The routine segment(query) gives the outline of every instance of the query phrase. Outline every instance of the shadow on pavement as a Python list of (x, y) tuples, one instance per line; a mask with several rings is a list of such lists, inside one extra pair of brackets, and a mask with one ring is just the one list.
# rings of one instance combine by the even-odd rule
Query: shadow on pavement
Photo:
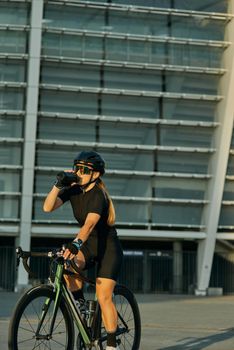
[(234, 328), (224, 330), (220, 332), (222, 333), (215, 334), (208, 336), (200, 338), (185, 338), (180, 341), (178, 345), (169, 346), (161, 348), (159, 349), (162, 350), (201, 350), (213, 344), (217, 344), (219, 342), (225, 341), (229, 339), (234, 338)]

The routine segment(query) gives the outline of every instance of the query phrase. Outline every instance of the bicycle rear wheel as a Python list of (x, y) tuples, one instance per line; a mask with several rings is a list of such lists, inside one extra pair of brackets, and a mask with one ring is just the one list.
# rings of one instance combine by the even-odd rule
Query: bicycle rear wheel
[[(52, 335), (49, 337), (49, 331), (51, 323), (51, 318), (54, 306), (55, 294), (50, 286), (42, 285), (31, 289), (18, 301), (9, 326), (9, 350), (26, 350), (39, 349), (43, 350), (48, 349), (55, 350), (69, 350), (73, 349), (74, 343), (74, 327), (72, 318), (66, 305), (62, 299), (59, 305), (56, 317)], [(37, 334), (37, 330), (39, 322), (41, 319), (42, 312), (46, 311), (46, 313), (41, 326), (39, 334)]]
[[(117, 334), (117, 343), (120, 349), (121, 350), (139, 350), (140, 346), (141, 332), (141, 325), (140, 314), (137, 302), (133, 293), (126, 287), (118, 284), (115, 288), (113, 296), (113, 301), (116, 307), (118, 315), (118, 326), (116, 336)], [(103, 323), (101, 329), (101, 333), (100, 346), (101, 350), (105, 349), (106, 345), (106, 332)]]

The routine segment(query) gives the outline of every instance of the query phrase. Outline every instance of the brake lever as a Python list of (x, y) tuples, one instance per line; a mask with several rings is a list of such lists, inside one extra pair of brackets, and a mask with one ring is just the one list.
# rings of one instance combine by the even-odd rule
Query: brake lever
[(16, 265), (17, 269), (20, 264), (20, 259), (22, 255), (22, 248), (21, 247), (17, 247), (16, 250), (17, 257), (16, 260)]

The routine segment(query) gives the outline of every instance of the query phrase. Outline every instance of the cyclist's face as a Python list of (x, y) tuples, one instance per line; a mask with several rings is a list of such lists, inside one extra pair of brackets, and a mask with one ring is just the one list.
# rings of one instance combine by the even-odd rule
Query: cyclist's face
[(86, 164), (80, 163), (76, 163), (78, 164), (75, 164), (73, 169), (76, 174), (77, 172), (77, 174), (80, 179), (80, 185), (84, 185), (90, 181), (92, 176), (93, 176), (97, 173), (92, 169), (92, 167)]

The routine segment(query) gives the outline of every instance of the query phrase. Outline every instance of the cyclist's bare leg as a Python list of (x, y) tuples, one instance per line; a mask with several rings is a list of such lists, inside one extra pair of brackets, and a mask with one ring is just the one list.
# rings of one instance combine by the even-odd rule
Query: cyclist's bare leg
[(97, 298), (101, 308), (102, 314), (102, 318), (106, 331), (110, 333), (115, 332), (117, 328), (117, 313), (116, 308), (113, 302), (112, 297), (113, 291), (116, 284), (114, 280), (106, 278), (97, 278), (96, 281), (96, 292)]
[[(77, 291), (77, 290), (82, 288), (82, 282), (78, 280), (78, 279), (68, 275), (64, 275), (64, 278), (68, 287), (71, 292)], [(81, 270), (84, 268), (85, 264), (85, 259), (83, 254), (80, 250), (77, 255), (74, 259), (74, 260)]]

